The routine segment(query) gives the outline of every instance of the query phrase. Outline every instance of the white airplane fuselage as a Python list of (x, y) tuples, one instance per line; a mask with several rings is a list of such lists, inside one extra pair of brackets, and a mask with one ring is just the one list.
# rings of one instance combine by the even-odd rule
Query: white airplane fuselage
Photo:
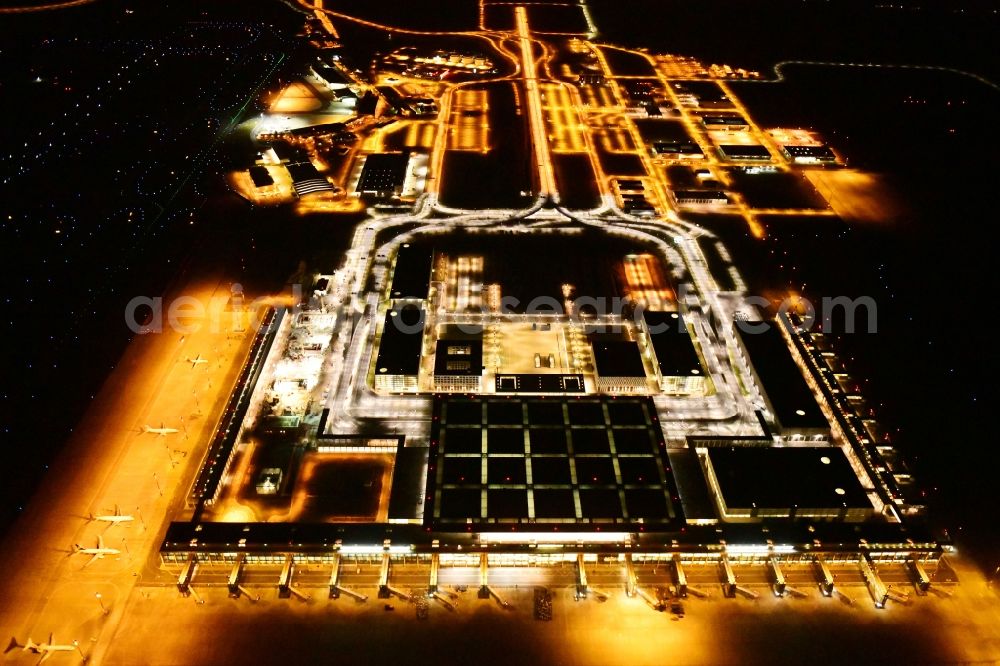
[(102, 516), (94, 516), (92, 520), (111, 523), (113, 524), (130, 522), (134, 520), (134, 516), (122, 515), (106, 515)]
[(171, 434), (175, 434), (179, 432), (178, 429), (162, 427), (158, 428), (154, 428), (147, 425), (143, 427), (143, 432), (151, 434), (155, 434), (159, 436), (163, 436)]

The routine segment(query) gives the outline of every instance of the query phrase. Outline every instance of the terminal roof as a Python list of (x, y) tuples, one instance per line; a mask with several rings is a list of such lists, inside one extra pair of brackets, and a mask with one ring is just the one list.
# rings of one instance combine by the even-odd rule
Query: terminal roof
[(828, 429), (829, 425), (800, 369), (793, 359), (789, 348), (774, 322), (737, 322), (735, 329), (749, 356), (749, 360), (759, 379), (776, 418), (783, 428)]
[(404, 298), (426, 298), (429, 290), (433, 252), (430, 248), (422, 246), (416, 246), (405, 243), (398, 249), (390, 290), (390, 296), (397, 299)]
[(708, 457), (727, 506), (733, 508), (772, 508), (781, 509), (793, 507), (827, 509), (844, 507), (853, 508), (871, 508), (871, 504), (844, 452), (836, 446), (818, 446), (812, 447), (735, 446), (708, 448)]
[(702, 375), (702, 366), (685, 322), (680, 313), (652, 311), (643, 311), (643, 318), (647, 328), (661, 376), (668, 377)]
[(605, 338), (592, 341), (592, 345), (596, 368), (598, 376), (611, 377), (641, 377), (646, 375), (637, 342), (626, 340), (610, 340)]
[(405, 305), (401, 307), (391, 309), (386, 313), (383, 330), (381, 335), (375, 369), (376, 374), (397, 375), (418, 375), (420, 363), (425, 313), (423, 309), (413, 305)]

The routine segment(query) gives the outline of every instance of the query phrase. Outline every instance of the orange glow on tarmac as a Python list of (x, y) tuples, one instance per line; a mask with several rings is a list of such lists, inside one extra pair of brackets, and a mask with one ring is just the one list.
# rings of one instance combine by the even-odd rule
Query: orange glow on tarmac
[(878, 175), (850, 169), (806, 169), (804, 174), (823, 197), (827, 200), (834, 212), (846, 221), (868, 224), (890, 224), (905, 213), (905, 207), (896, 196), (881, 180)]
[[(190, 284), (164, 298), (164, 311), (174, 304), (176, 324), (184, 330), (171, 327), (165, 312), (163, 331), (135, 336), (41, 484), (35, 500), (30, 502), (1, 547), (7, 573), (0, 581), (0, 628), (7, 635), (42, 637), (52, 633), (61, 641), (79, 640), (90, 663), (101, 663), (140, 576), (157, 577), (156, 556), (164, 523), (182, 504), (235, 381), (252, 337), (246, 314), (227, 311), (231, 283), (217, 274)], [(93, 543), (100, 534), (108, 546), (122, 551), (83, 568), (79, 559), (66, 556), (72, 543)], [(85, 517), (116, 506), (136, 517), (129, 528), (92, 524)], [(160, 437), (141, 432), (143, 424), (160, 424), (178, 432)], [(186, 360), (200, 355), (209, 362), (194, 367)], [(100, 592), (107, 614), (95, 603), (95, 594)]]
[(309, 113), (322, 108), (323, 104), (316, 91), (309, 85), (301, 81), (289, 84), (272, 100), (269, 109), (269, 113)]
[(676, 297), (663, 272), (660, 261), (652, 254), (643, 254), (626, 257), (620, 266), (624, 279), (626, 297), (635, 301), (640, 304), (646, 309), (657, 311), (671, 311), (676, 309)]
[(772, 138), (776, 144), (783, 146), (822, 146), (823, 142), (816, 132), (799, 128), (773, 128), (766, 131)]
[(255, 186), (248, 171), (234, 171), (227, 175), (227, 181), (233, 191), (249, 201), (257, 205), (274, 205), (287, 204), (294, 200), (291, 179), (286, 168), (282, 165), (267, 165), (266, 168), (274, 183), (264, 187), (259, 188)]
[(448, 149), (459, 151), (489, 152), (490, 147), (490, 130), (488, 120), (489, 103), (487, 90), (464, 88), (454, 90), (451, 104), (447, 132), (449, 139)]
[(353, 196), (346, 196), (342, 193), (315, 193), (299, 198), (295, 204), (295, 214), (300, 215), (338, 213), (350, 213), (363, 212), (366, 207), (360, 198)]

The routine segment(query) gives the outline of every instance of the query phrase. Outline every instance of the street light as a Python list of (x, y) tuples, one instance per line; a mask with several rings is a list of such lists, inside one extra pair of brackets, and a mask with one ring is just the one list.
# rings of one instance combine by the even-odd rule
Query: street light
[(109, 611), (105, 606), (103, 602), (102, 594), (98, 592), (95, 593), (95, 597), (98, 601), (100, 607), (103, 614), (107, 615)]

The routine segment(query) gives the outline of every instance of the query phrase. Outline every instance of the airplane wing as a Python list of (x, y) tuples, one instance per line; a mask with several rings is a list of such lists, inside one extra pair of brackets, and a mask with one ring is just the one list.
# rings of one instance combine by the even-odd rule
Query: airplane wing
[(85, 564), (83, 568), (89, 567), (92, 563), (99, 559), (103, 557), (103, 553), (95, 553), (89, 561)]
[(100, 534), (98, 537), (98, 546), (99, 550), (104, 548), (103, 538)]
[(37, 663), (39, 665), (41, 664), (51, 657), (53, 653), (52, 651), (45, 651), (41, 658), (40, 659)]

